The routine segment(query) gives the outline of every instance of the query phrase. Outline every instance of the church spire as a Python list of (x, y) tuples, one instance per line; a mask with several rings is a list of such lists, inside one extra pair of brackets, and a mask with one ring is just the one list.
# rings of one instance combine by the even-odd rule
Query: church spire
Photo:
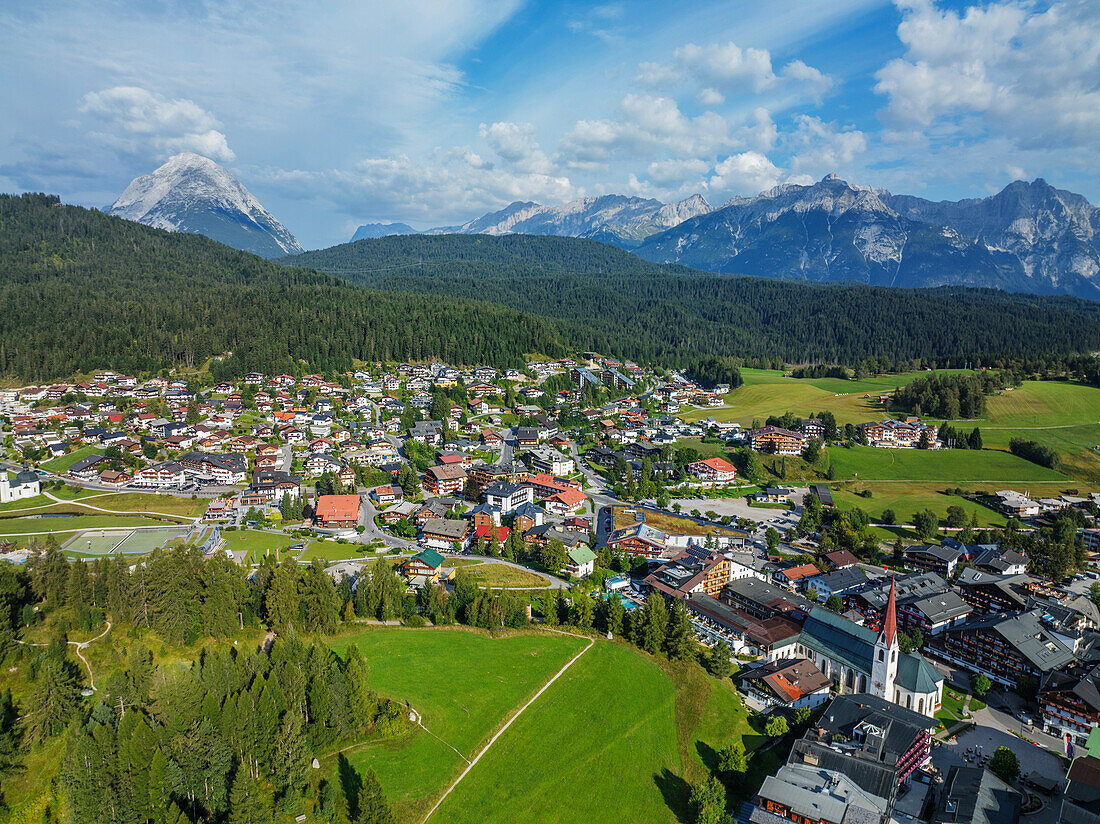
[(892, 576), (889, 595), (883, 623), (882, 630), (887, 646), (892, 647), (895, 641), (897, 628), (896, 629), (895, 579)]

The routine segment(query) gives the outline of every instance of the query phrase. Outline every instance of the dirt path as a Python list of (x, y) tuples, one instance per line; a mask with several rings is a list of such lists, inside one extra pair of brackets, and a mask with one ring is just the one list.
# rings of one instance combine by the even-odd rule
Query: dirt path
[[(82, 650), (92, 643), (102, 638), (110, 631), (112, 626), (110, 621), (107, 621), (105, 630), (97, 636), (84, 642), (68, 641), (67, 643), (76, 647), (76, 655), (84, 665), (88, 672), (89, 678), (89, 686), (92, 691), (96, 691), (92, 669), (90, 664), (86, 658), (82, 655)], [(42, 647), (48, 647), (47, 643), (28, 643), (17, 639), (17, 643), (27, 646)]]
[(522, 706), (517, 710), (481, 750), (442, 795), (428, 812), (423, 821), (427, 822), (448, 796), (473, 768), (483, 756), (492, 746), (508, 729), (517, 718), (530, 706), (563, 674), (595, 644), (593, 639), (558, 630), (549, 630), (561, 634), (584, 639), (588, 644), (572, 658), (555, 674)]

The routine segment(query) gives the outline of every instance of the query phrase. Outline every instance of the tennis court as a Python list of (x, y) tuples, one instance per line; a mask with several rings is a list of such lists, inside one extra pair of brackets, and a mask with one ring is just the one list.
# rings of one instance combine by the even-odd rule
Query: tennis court
[(146, 554), (172, 540), (184, 537), (187, 533), (186, 529), (174, 527), (134, 530), (121, 530), (115, 529), (89, 530), (73, 538), (64, 548), (89, 555), (106, 555), (111, 554), (134, 555)]

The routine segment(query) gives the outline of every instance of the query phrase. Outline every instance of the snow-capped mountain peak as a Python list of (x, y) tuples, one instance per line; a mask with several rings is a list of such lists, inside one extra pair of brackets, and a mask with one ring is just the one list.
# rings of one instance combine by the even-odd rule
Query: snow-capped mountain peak
[(199, 233), (230, 246), (267, 257), (275, 257), (304, 251), (298, 242), (231, 173), (210, 159), (190, 152), (185, 152), (172, 157), (151, 173), (135, 178), (107, 212), (113, 215), (170, 231)]

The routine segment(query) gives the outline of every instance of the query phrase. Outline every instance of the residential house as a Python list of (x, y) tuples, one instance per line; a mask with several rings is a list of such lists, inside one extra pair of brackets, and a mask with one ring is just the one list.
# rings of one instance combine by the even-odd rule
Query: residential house
[(766, 426), (749, 433), (749, 440), (753, 449), (757, 451), (780, 455), (799, 455), (805, 447), (806, 437), (801, 433), (774, 426)]
[(467, 472), (461, 464), (430, 466), (424, 476), (424, 488), (429, 492), (438, 496), (448, 496), (459, 492), (465, 487)]
[(734, 480), (736, 476), (736, 468), (730, 463), (722, 458), (714, 457), (693, 462), (688, 465), (688, 471), (693, 475), (703, 481), (715, 483), (727, 483)]
[(810, 660), (798, 658), (768, 662), (741, 672), (741, 688), (765, 707), (779, 707), (791, 710), (805, 707), (816, 708), (830, 699), (832, 683)]
[(471, 531), (468, 521), (443, 518), (431, 518), (421, 527), (421, 542), (424, 547), (444, 551), (452, 551), (457, 544), (459, 551), (468, 549)]
[(534, 491), (532, 487), (508, 482), (497, 482), (486, 488), (483, 493), (486, 504), (497, 509), (504, 515), (508, 515), (524, 504), (534, 503)]
[(346, 528), (352, 528), (358, 525), (361, 501), (359, 494), (345, 494), (343, 495), (320, 495), (317, 501), (314, 519), (316, 526), (327, 529)]

